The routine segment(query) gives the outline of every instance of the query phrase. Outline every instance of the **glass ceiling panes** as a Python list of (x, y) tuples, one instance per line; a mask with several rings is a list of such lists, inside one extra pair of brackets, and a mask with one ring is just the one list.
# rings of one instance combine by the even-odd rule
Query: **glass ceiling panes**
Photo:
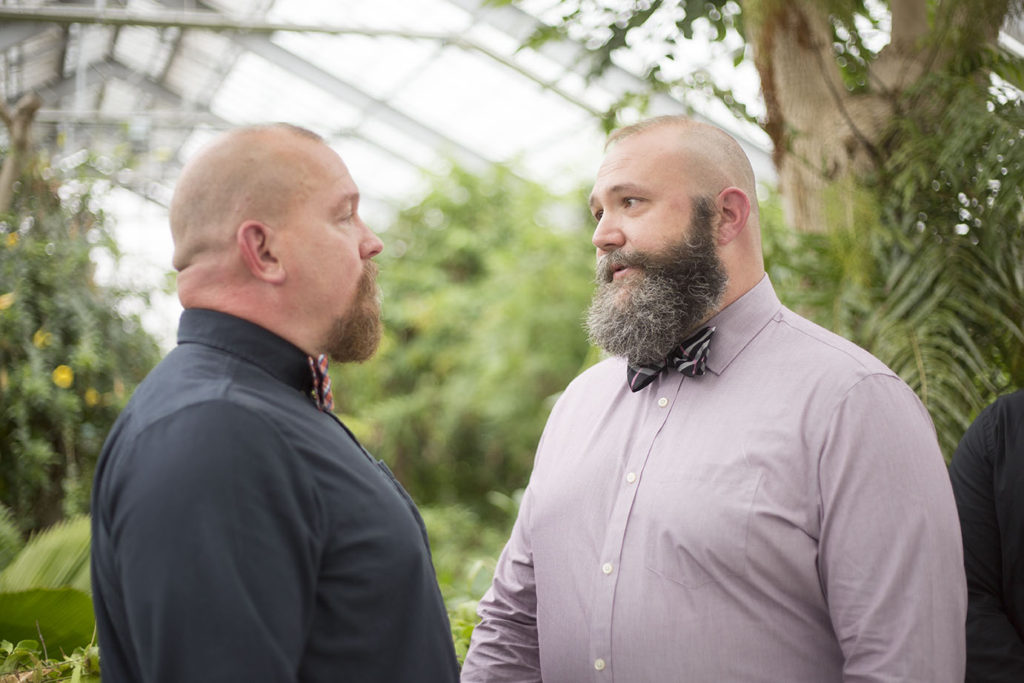
[[(490, 161), (510, 164), (515, 172), (561, 193), (591, 181), (602, 154), (604, 136), (596, 115), (639, 81), (621, 70), (598, 82), (588, 82), (573, 69), (579, 48), (559, 43), (522, 51), (519, 44), (539, 23), (522, 9), (472, 0), (112, 0), (69, 2), (54, 0), (0, 0), (0, 9), (43, 7), (59, 15), (40, 24), (0, 15), (0, 91), (10, 105), (26, 92), (36, 91), (45, 98), (34, 132), (36, 139), (53, 146), (55, 157), (73, 154), (81, 144), (104, 150), (129, 141), (136, 154), (136, 170), (122, 175), (124, 185), (155, 203), (156, 211), (142, 218), (136, 208), (122, 222), (121, 231), (166, 231), (165, 205), (181, 166), (220, 129), (249, 123), (287, 120), (320, 133), (342, 154), (363, 194), (364, 216), (380, 231), (396, 211), (416, 201), (427, 185), (422, 172), (445, 173), (452, 157), (474, 169)], [(128, 24), (118, 27), (79, 23), (100, 7), (110, 14), (128, 12)], [(252, 29), (211, 31), (196, 26), (210, 20), (264, 23)], [(267, 22), (336, 29), (334, 33), (267, 30)], [(682, 103), (658, 96), (658, 111), (685, 111)], [(173, 25), (143, 25), (174, 17)], [(763, 166), (771, 167), (769, 155), (762, 150)]]
[(450, 31), (454, 36), (467, 28), (471, 20), (469, 14), (447, 0), (376, 0), (372, 2), (345, 0), (278, 0), (268, 14), (268, 18), (275, 21), (338, 25), (348, 25), (369, 28), (415, 31), (419, 32)]
[(219, 86), (223, 78), (223, 71), (231, 67), (239, 48), (224, 36), (210, 32), (188, 31), (180, 37), (180, 44), (167, 70), (165, 81), (167, 88), (180, 95), (186, 107), (208, 100), (212, 90)]
[(263, 58), (250, 54), (243, 54), (234, 66), (211, 103), (211, 111), (226, 120), (238, 124), (247, 124), (277, 121), (286, 121), (311, 128), (322, 134), (351, 127), (359, 119), (359, 110), (303, 80), (297, 79), (290, 72)]
[[(538, 23), (529, 14), (511, 7), (494, 7), (472, 0), (223, 0), (103, 0), (105, 9), (144, 12), (174, 10), (182, 19), (183, 27), (127, 25), (117, 29), (64, 22), (69, 27), (62, 101), (46, 104), (83, 113), (74, 72), (84, 64), (105, 64), (106, 85), (87, 100), (109, 117), (136, 117), (149, 106), (158, 109), (150, 129), (187, 126), (189, 112), (210, 112), (209, 122), (218, 127), (279, 120), (302, 124), (332, 138), (365, 138), (380, 164), (391, 165), (398, 159), (411, 168), (433, 168), (452, 153), (473, 164), (488, 160), (515, 164), (519, 172), (540, 181), (590, 175), (603, 138), (594, 114), (615, 100), (628, 78), (608, 87), (586, 82), (571, 70), (572, 46), (551, 46), (539, 51), (518, 49), (521, 41)], [(189, 11), (203, 13), (197, 20), (222, 11), (224, 20), (274, 21), (338, 29), (336, 34), (290, 31), (211, 31), (189, 26)], [(40, 58), (18, 68), (23, 79), (39, 64), (33, 83), (60, 81), (61, 73)], [(47, 31), (45, 41), (59, 55), (64, 32)], [(50, 1), (42, 5), (86, 12), (91, 5)], [(166, 115), (172, 107), (183, 113), (177, 122)], [(28, 7), (29, 3), (8, 1), (5, 5)], [(385, 32), (389, 35), (361, 35), (357, 32)], [(177, 145), (181, 148), (186, 137), (178, 134)], [(544, 87), (552, 83), (562, 95)], [(132, 95), (133, 87), (149, 93)]]
[(436, 41), (389, 37), (370, 37), (354, 34), (335, 36), (292, 33), (275, 36), (274, 42), (331, 74), (362, 89), (372, 96), (383, 97), (401, 87), (419, 72), (424, 64), (435, 58), (440, 48)]
[(114, 58), (134, 71), (157, 79), (164, 70), (172, 46), (161, 34), (158, 30), (144, 27), (124, 27), (120, 31), (114, 51)]
[(71, 28), (70, 33), (71, 40), (66, 53), (64, 69), (68, 73), (74, 73), (80, 65), (87, 65), (104, 60), (110, 48), (114, 33), (111, 28), (99, 26), (83, 26), (79, 25)]

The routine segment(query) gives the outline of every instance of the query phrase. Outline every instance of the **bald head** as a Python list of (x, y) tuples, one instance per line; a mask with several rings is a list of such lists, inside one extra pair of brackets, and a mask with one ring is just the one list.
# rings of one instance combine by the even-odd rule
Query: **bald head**
[(756, 182), (749, 158), (736, 140), (720, 128), (678, 115), (670, 115), (651, 118), (613, 131), (606, 143), (606, 151), (629, 137), (657, 129), (668, 129), (674, 132), (670, 139), (675, 150), (683, 157), (688, 168), (688, 180), (693, 183), (698, 195), (713, 196), (725, 188), (732, 186), (741, 189), (750, 198), (752, 219), (757, 222)]
[(324, 145), (319, 135), (288, 123), (238, 129), (225, 134), (200, 152), (184, 169), (176, 186), (169, 213), (173, 241), (175, 246), (173, 265), (178, 272), (207, 257), (214, 257), (233, 246), (236, 228), (246, 220), (274, 223), (279, 222), (307, 189), (304, 170), (309, 162), (308, 147)]
[(379, 339), (380, 309), (376, 294), (374, 257), (384, 246), (359, 215), (359, 190), (340, 156), (316, 134), (285, 124), (238, 129), (223, 135), (201, 151), (183, 170), (170, 209), (178, 294), (183, 307), (214, 310), (247, 320), (284, 338), (313, 357), (325, 352), (342, 361), (366, 359)]

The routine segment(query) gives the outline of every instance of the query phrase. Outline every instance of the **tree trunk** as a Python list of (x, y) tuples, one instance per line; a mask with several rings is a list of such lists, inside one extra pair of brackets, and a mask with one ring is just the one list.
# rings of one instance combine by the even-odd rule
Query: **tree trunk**
[(832, 49), (832, 30), (828, 15), (819, 0), (748, 0), (744, 13), (756, 19), (748, 24), (748, 42), (752, 46), (767, 110), (765, 128), (775, 145), (775, 158), (786, 219), (800, 231), (825, 231), (855, 213), (851, 210), (855, 197), (834, 193), (826, 200), (830, 186), (852, 187), (858, 183), (838, 183), (864, 174), (885, 160), (884, 135), (904, 92), (932, 68), (943, 64), (957, 51), (954, 42), (975, 46), (994, 42), (1009, 0), (980, 0), (970, 3), (938, 2), (929, 22), (928, 0), (891, 0), (891, 40), (869, 67), (867, 87), (853, 94), (846, 89)]
[(14, 192), (14, 185), (20, 175), (28, 147), (32, 120), (42, 104), (42, 100), (32, 92), (22, 97), (11, 111), (0, 101), (0, 116), (7, 128), (10, 142), (8, 154), (0, 168), (0, 216), (9, 212)]
[(833, 57), (831, 28), (827, 15), (817, 2), (804, 0), (785, 3), (762, 0), (761, 22), (754, 26), (748, 39), (753, 48), (767, 109), (765, 128), (772, 138), (786, 220), (800, 231), (825, 231), (829, 226), (830, 209), (825, 202), (825, 190), (834, 181), (842, 180), (846, 174), (870, 167), (881, 132), (892, 110), (885, 98), (849, 94)]

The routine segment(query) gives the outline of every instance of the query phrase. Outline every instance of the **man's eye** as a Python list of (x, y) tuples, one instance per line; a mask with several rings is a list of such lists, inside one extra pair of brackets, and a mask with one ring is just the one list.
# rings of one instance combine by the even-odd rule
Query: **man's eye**
[(629, 208), (633, 207), (639, 200), (633, 197), (627, 197), (623, 199), (623, 203), (624, 207)]
[(603, 210), (598, 210), (593, 213), (593, 214), (595, 221), (600, 222), (601, 219), (603, 215)]

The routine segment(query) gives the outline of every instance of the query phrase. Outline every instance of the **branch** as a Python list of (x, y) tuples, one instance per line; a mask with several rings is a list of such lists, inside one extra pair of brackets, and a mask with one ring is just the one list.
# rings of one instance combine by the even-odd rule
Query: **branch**
[(901, 55), (912, 55), (920, 50), (922, 40), (929, 34), (928, 7), (927, 0), (890, 0), (891, 18), (891, 35), (890, 44), (883, 51), (891, 50)]
[(882, 158), (878, 149), (875, 145), (862, 131), (849, 112), (846, 103), (846, 97), (841, 93), (832, 79), (828, 78), (829, 65), (834, 66), (834, 62), (827, 63), (820, 50), (815, 50), (813, 53), (828, 90), (840, 115), (849, 127), (852, 134), (864, 148), (875, 163), (881, 165)]

